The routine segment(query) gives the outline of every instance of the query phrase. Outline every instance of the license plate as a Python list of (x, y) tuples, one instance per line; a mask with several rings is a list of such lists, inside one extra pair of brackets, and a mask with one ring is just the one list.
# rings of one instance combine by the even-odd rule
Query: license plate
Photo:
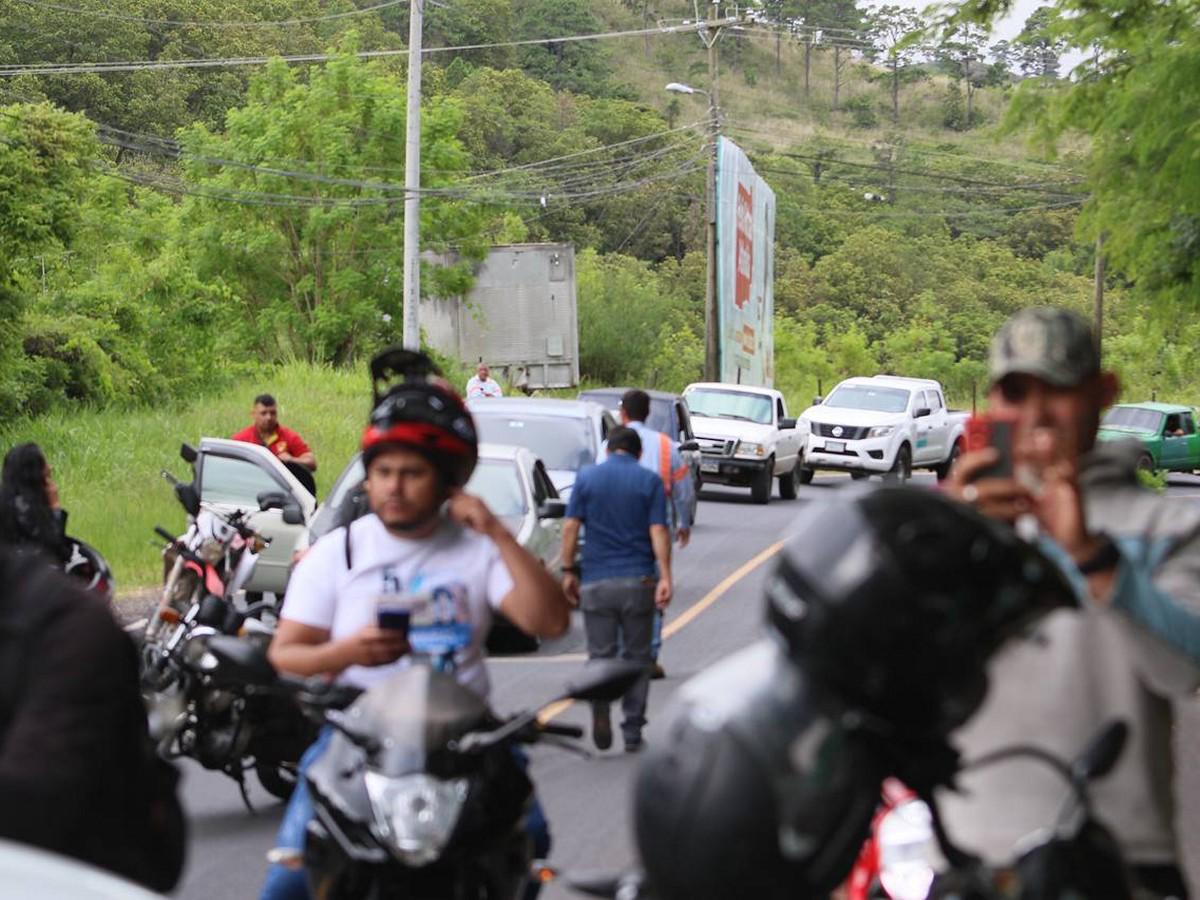
[(845, 448), (845, 442), (839, 441), (825, 441), (825, 450), (829, 452), (844, 452)]
[(719, 463), (715, 462), (702, 462), (700, 467), (701, 473), (719, 473)]

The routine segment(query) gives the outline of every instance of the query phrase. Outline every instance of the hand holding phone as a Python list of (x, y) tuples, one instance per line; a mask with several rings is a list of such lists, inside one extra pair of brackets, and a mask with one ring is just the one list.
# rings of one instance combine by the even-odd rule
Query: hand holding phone
[(968, 452), (990, 448), (996, 451), (998, 457), (995, 462), (976, 471), (971, 480), (995, 478), (1012, 478), (1014, 474), (1013, 459), (1013, 423), (1005, 419), (998, 419), (986, 414), (971, 416), (966, 425), (966, 442)]

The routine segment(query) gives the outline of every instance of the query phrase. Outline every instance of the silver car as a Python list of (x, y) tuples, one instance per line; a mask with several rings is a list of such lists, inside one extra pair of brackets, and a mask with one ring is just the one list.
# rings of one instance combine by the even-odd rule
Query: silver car
[[(479, 461), (465, 490), (482, 498), (520, 543), (558, 575), (561, 565), (558, 559), (561, 540), (561, 523), (566, 507), (542, 462), (530, 451), (521, 447), (485, 443), (479, 446)], [(306, 548), (325, 534), (357, 518), (367, 511), (361, 488), (365, 473), (360, 454), (356, 453), (338, 478), (298, 545), (300, 549)]]
[[(289, 577), (293, 550), (317, 507), (317, 501), (272, 453), (260, 445), (218, 438), (202, 438), (194, 468), (202, 505), (222, 514), (240, 510), (251, 515), (249, 522), (259, 533), (271, 538), (271, 543), (260, 555), (251, 578), (245, 585), (246, 591), (283, 593)], [(298, 525), (287, 522), (282, 509), (259, 511), (258, 496), (265, 492), (282, 492), (289, 500), (288, 505), (295, 507), (286, 518), (303, 519)]]
[(589, 401), (542, 398), (510, 398), (496, 399), (478, 398), (467, 403), (482, 442), (524, 446), (542, 460), (550, 477), (563, 497), (567, 497), (580, 469), (596, 462), (598, 453), (610, 430), (618, 424), (610, 411), (599, 404)]

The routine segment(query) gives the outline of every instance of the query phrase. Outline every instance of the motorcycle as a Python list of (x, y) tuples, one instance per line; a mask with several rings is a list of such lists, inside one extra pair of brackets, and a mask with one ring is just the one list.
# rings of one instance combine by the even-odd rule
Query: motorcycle
[[(1003, 749), (962, 765), (960, 771), (970, 771), (1018, 757), (1032, 758), (1056, 770), (1071, 788), (1055, 826), (1029, 836), (1010, 866), (988, 866), (977, 856), (957, 846), (944, 829), (935, 799), (923, 798), (894, 780), (885, 787), (884, 803), (873, 824), (872, 834), (846, 884), (848, 898), (882, 897), (894, 900), (999, 900), (1018, 897), (1027, 900), (1060, 900), (1067, 897), (1130, 898), (1136, 894), (1115, 837), (1095, 816), (1088, 788), (1090, 783), (1107, 775), (1119, 760), (1128, 736), (1128, 727), (1119, 720), (1106, 724), (1070, 764), (1035, 746), (1019, 746)], [(617, 877), (575, 876), (567, 881), (579, 893), (616, 900), (650, 900), (658, 896), (643, 874), (635, 870)]]
[[(217, 635), (240, 635), (265, 650), (273, 634), (273, 602), (246, 603), (237, 596), (252, 573), (259, 553), (270, 541), (250, 527), (247, 515), (240, 511), (225, 516), (201, 507), (196, 488), (163, 472), (189, 517), (189, 528), (177, 539), (160, 526), (155, 531), (168, 542), (163, 553), (170, 566), (158, 608), (146, 625), (141, 651), (143, 689), (150, 695), (153, 731), (160, 755), (168, 759), (187, 756), (236, 780), (247, 808), (252, 808), (246, 791), (245, 772), (253, 768), (264, 789), (277, 798), (287, 799), (294, 786), (299, 757), (315, 737), (316, 727), (285, 699), (247, 693), (240, 684), (220, 681), (200, 666), (208, 640)], [(260, 510), (285, 506), (283, 494), (265, 493), (259, 497)], [(191, 449), (185, 444), (181, 455), (188, 459)]]
[[(567, 739), (583, 737), (581, 727), (540, 722), (537, 710), (504, 718), (496, 716), (478, 695), (459, 684), (453, 675), (423, 663), (414, 664), (347, 704), (347, 689), (276, 674), (259, 650), (244, 642), (216, 637), (208, 643), (213, 671), (228, 670), (258, 690), (287, 693), (334, 731), (329, 746), (306, 773), (315, 809), (305, 840), (302, 860), (313, 896), (329, 898), (387, 897), (509, 900), (522, 896), (529, 879), (548, 880), (554, 872), (535, 861), (525, 822), (534, 788), (515, 750), (522, 745), (544, 742), (588, 756), (588, 752)], [(643, 673), (643, 666), (620, 661), (592, 666), (559, 699), (610, 702), (622, 696)], [(274, 861), (300, 863), (296, 857)]]

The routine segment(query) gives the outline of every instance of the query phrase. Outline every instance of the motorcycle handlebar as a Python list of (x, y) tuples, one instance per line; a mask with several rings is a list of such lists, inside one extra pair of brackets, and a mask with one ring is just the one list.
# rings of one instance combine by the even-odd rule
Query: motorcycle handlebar
[(155, 533), (164, 539), (170, 544), (174, 544), (176, 542), (177, 538), (161, 526), (155, 526), (154, 529)]
[(543, 734), (559, 736), (569, 738), (582, 738), (585, 732), (583, 728), (575, 725), (557, 724), (550, 722), (538, 725), (538, 731)]

